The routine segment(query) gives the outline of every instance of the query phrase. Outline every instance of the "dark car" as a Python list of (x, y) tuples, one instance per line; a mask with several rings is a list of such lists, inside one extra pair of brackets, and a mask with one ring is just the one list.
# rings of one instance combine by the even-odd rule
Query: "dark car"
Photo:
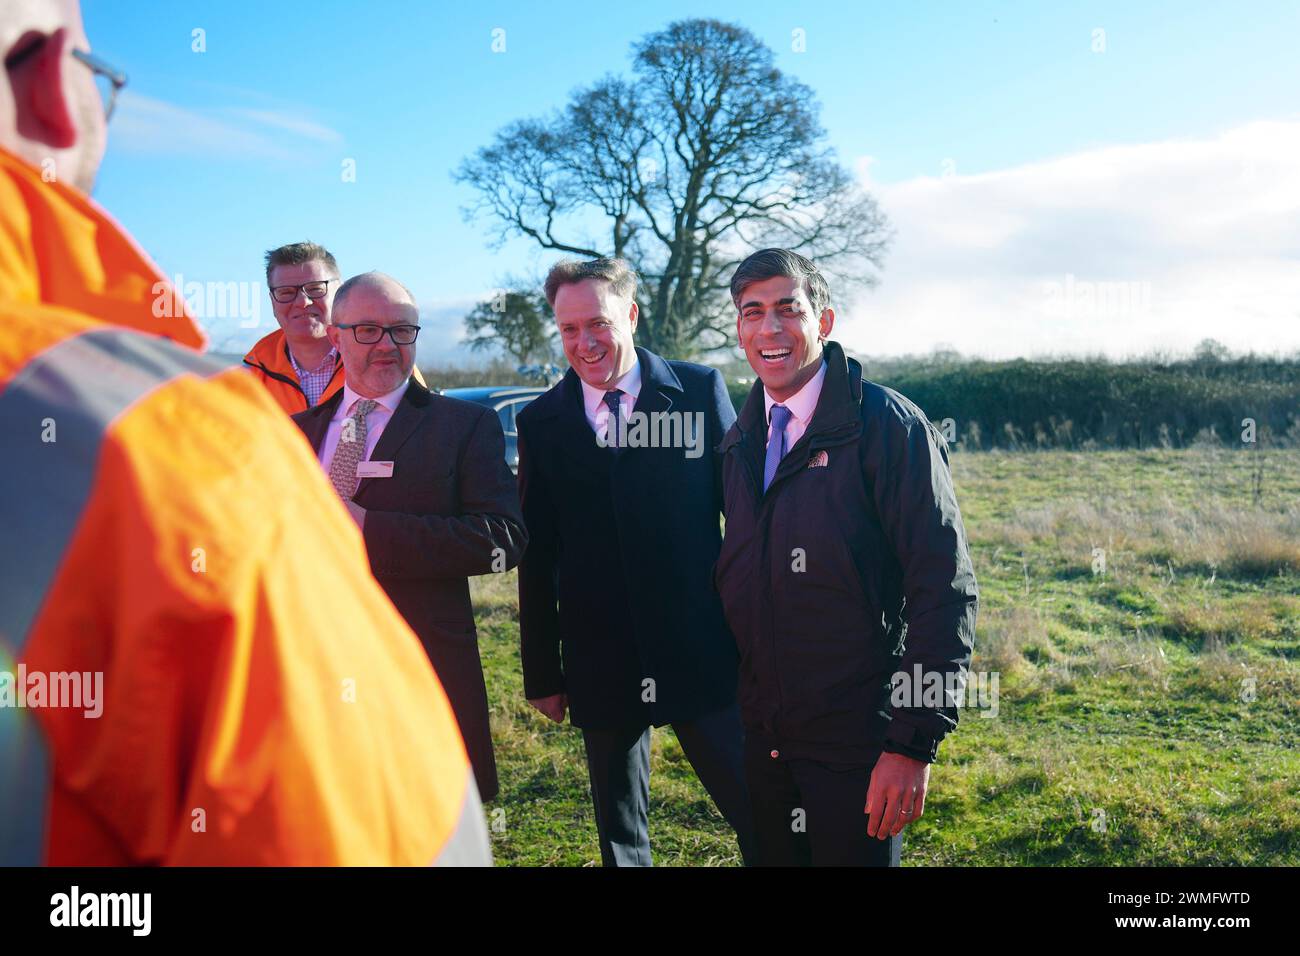
[(506, 460), (512, 472), (517, 474), (518, 458), (517, 431), (515, 417), (518, 412), (547, 389), (539, 387), (515, 386), (498, 387), (465, 387), (441, 389), (439, 393), (447, 396), (488, 406), (496, 410), (505, 435), (506, 451)]

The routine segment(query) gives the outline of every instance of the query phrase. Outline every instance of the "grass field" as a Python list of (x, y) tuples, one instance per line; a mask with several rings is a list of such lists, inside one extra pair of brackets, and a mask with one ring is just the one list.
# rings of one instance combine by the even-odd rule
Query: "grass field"
[[(967, 710), (933, 766), (924, 817), (904, 832), (903, 865), (1300, 865), (1300, 451), (1163, 450), (954, 454), (952, 467), (982, 594), (973, 670), (998, 674), (997, 712)], [(497, 865), (597, 865), (599, 860), (579, 730), (550, 723), (529, 708), (521, 692), (514, 573), (474, 580), (474, 593), (503, 792), (489, 808)], [(657, 865), (740, 865), (734, 839), (698, 782), (669, 728), (654, 731), (650, 807), (651, 840)]]

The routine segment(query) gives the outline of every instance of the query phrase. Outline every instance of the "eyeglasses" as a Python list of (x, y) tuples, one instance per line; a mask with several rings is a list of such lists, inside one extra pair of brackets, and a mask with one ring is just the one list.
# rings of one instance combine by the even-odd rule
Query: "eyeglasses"
[(291, 285), (272, 287), (270, 291), (274, 300), (281, 303), (291, 303), (297, 299), (300, 291), (305, 293), (311, 300), (321, 300), (326, 295), (329, 282), (340, 281), (334, 277), (333, 279), (317, 280), (297, 285)]
[[(92, 70), (101, 96), (106, 122), (110, 119), (114, 111), (118, 94), (127, 83), (127, 76), (91, 52), (79, 49), (72, 49), (71, 55)], [(44, 45), (49, 37), (41, 37), (23, 49), (9, 56), (5, 61), (5, 70), (13, 70), (35, 55)]]
[(70, 54), (93, 71), (96, 83), (99, 89), (105, 113), (105, 122), (109, 121), (114, 111), (118, 95), (127, 83), (127, 76), (94, 54), (80, 49), (73, 49)]
[(415, 342), (421, 327), (412, 325), (381, 326), (374, 324), (363, 323), (361, 324), (336, 324), (335, 327), (341, 329), (352, 329), (355, 340), (358, 344), (374, 344), (379, 342), (386, 332), (396, 345), (409, 345)]

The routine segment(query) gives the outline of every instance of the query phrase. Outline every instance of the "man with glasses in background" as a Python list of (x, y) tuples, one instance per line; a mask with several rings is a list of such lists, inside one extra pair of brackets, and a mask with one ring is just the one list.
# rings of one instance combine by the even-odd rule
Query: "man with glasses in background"
[(332, 303), (340, 281), (339, 270), (334, 256), (324, 247), (309, 241), (284, 245), (266, 253), (266, 273), (274, 314), (279, 327), (258, 341), (244, 358), (244, 364), (252, 369), (282, 408), (290, 415), (306, 410), (336, 395), (343, 383), (342, 366), (338, 351), (325, 334), (330, 321)]
[(506, 571), (518, 564), (527, 540), (513, 476), (505, 460), (504, 434), (494, 409), (434, 394), (412, 379), (420, 317), (411, 292), (391, 277), (373, 272), (351, 277), (336, 290), (333, 304), (334, 322), (325, 329), (329, 343), (340, 353), (345, 381), (339, 394), (292, 417), (308, 438), (334, 488), (362, 532), (372, 572), (422, 642), (456, 713), (483, 800), (491, 799), (498, 790), (487, 703), (467, 576)]

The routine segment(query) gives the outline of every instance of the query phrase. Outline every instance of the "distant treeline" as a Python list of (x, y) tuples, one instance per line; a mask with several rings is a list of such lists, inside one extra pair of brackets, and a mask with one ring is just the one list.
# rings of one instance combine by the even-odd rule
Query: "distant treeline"
[[(1261, 446), (1300, 446), (1300, 357), (1200, 355), (1182, 360), (1133, 360), (1113, 363), (1104, 359), (991, 361), (938, 356), (903, 360), (863, 360), (866, 378), (901, 392), (921, 407), (957, 449), (1112, 448), (1186, 447), (1197, 443), (1244, 447), (1252, 436)], [(747, 382), (731, 386), (732, 398), (739, 409), (749, 390)]]
[[(869, 380), (895, 389), (917, 403), (948, 437), (955, 450), (1061, 448), (1181, 448), (1197, 444), (1247, 448), (1251, 436), (1259, 447), (1300, 447), (1300, 354), (1286, 356), (1234, 355), (1210, 341), (1189, 357), (1155, 356), (1114, 362), (1101, 357), (993, 361), (964, 357), (952, 351), (897, 358), (858, 357)], [(499, 359), (479, 368), (425, 367), (425, 376), (434, 388), (474, 385), (545, 385), (538, 376), (521, 373), (512, 363)], [(721, 365), (737, 410), (743, 405), (753, 381), (753, 372), (742, 358)]]

